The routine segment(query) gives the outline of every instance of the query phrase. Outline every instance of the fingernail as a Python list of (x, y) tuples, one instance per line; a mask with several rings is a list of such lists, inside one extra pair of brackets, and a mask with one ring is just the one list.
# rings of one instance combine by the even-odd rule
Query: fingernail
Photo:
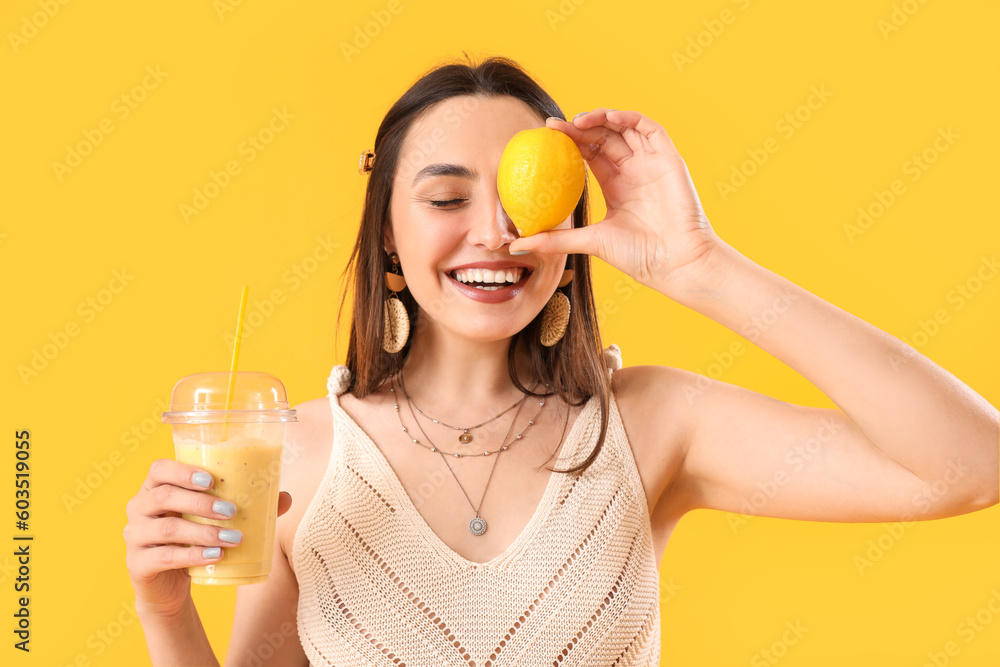
[(220, 531), (218, 536), (220, 540), (235, 544), (240, 542), (243, 534), (241, 531), (233, 529), (225, 529)]
[(206, 488), (210, 487), (212, 482), (212, 478), (210, 474), (203, 472), (197, 472), (192, 475), (191, 479), (193, 484)]
[(211, 547), (203, 550), (202, 558), (208, 559), (212, 559), (217, 558), (221, 556), (221, 547)]
[(547, 123), (547, 120), (562, 120), (561, 118), (552, 116), (547, 118), (546, 121)]
[(588, 113), (590, 112), (584, 111), (586, 112), (581, 112), (575, 115), (574, 118), (575, 119), (579, 117)]
[(220, 500), (216, 500), (212, 507), (214, 512), (231, 517), (235, 514), (236, 508), (234, 504), (228, 501)]
[(521, 250), (517, 251), (511, 251), (509, 254), (513, 256), (517, 256), (526, 254), (530, 253), (530, 250)]

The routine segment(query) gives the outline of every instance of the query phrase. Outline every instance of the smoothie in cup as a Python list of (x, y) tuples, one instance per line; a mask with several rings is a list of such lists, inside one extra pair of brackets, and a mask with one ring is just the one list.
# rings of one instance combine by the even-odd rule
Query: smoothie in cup
[[(183, 519), (243, 531), (243, 541), (239, 546), (224, 547), (222, 560), (214, 564), (188, 567), (193, 583), (233, 585), (259, 583), (267, 580), (271, 567), (279, 492), (282, 449), (287, 423), (297, 421), (295, 411), (289, 409), (284, 387), (272, 374), (250, 371), (197, 373), (183, 378), (174, 386), (170, 411), (162, 413), (163, 422), (172, 424), (176, 460), (199, 467), (213, 475), (215, 485), (204, 493), (235, 503), (237, 513), (228, 520), (215, 520), (182, 513)], [(234, 390), (227, 410), (227, 394), (231, 377)]]

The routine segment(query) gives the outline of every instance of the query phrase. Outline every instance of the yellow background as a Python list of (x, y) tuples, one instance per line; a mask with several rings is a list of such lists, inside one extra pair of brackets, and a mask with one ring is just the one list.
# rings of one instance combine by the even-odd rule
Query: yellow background
[[(998, 250), (996, 191), (998, 46), (994, 35), (1000, 9), (989, 1), (804, 3), (793, 0), (611, 3), (600, 0), (480, 3), (401, 1), (395, 14), (387, 2), (68, 2), (15, 0), (0, 9), (4, 149), (0, 265), (3, 272), (1, 540), (13, 545), (13, 432), (32, 430), (32, 653), (13, 650), (13, 546), (0, 550), (0, 663), (17, 665), (148, 665), (141, 628), (126, 611), (134, 601), (124, 564), (125, 502), (136, 492), (152, 459), (174, 455), (169, 430), (157, 420), (174, 382), (187, 373), (227, 368), (240, 287), (250, 285), (250, 312), (277, 290), (281, 300), (243, 342), (241, 369), (271, 371), (285, 382), (293, 404), (324, 395), (329, 368), (345, 359), (347, 330), (334, 331), (344, 268), (357, 228), (364, 184), (356, 165), (388, 107), (418, 75), (447, 56), (503, 54), (522, 63), (570, 115), (599, 106), (638, 110), (664, 125), (686, 161), (709, 218), (719, 235), (751, 259), (911, 344), (996, 405), (999, 401), (1000, 280), (987, 280), (961, 309), (947, 297)], [(698, 510), (681, 521), (663, 559), (663, 665), (923, 665), (953, 640), (961, 652), (938, 659), (959, 667), (996, 665), (1000, 633), (998, 562), (1000, 508), (909, 526), (862, 576), (852, 561), (888, 531), (887, 525), (795, 522)], [(664, 364), (704, 373), (738, 335), (595, 261), (604, 344), (619, 343), (626, 365)], [(782, 362), (749, 345), (718, 378), (789, 402), (833, 408), (825, 396)], [(195, 598), (220, 661), (227, 648), (235, 590), (196, 587)], [(724, 198), (717, 185), (770, 137), (780, 148), (736, 193)], [(907, 189), (863, 234), (850, 241), (844, 229), (897, 178)], [(188, 223), (180, 211), (232, 159), (242, 170)], [(959, 136), (914, 183), (903, 170), (907, 159), (932, 147), (939, 127)], [(790, 138), (775, 123), (807, 102), (812, 85), (833, 93)], [(239, 145), (268, 125), (276, 108), (295, 116), (251, 162)], [(60, 176), (52, 166), (102, 124), (113, 128), (76, 168)], [(80, 327), (37, 375), (23, 379), (17, 370), (73, 323)], [(64, 501), (114, 456), (117, 463), (77, 506)], [(949, 317), (931, 336), (915, 336), (939, 308)], [(808, 629), (794, 645), (780, 646), (787, 621)], [(959, 625), (978, 612), (986, 624), (968, 640)], [(374, 35), (353, 54), (344, 50), (367, 26)], [(144, 97), (125, 118), (120, 96)], [(603, 217), (603, 201), (595, 189), (594, 220)], [(679, 65), (676, 57), (690, 47), (696, 57)], [(372, 11), (390, 19), (375, 30)], [(91, 312), (87, 299), (108, 302)]]

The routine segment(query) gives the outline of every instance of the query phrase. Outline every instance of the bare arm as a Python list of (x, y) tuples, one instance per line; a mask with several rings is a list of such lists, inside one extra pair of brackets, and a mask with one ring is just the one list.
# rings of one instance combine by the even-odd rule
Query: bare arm
[[(152, 664), (157, 667), (219, 667), (190, 593), (191, 580), (184, 568), (219, 561), (223, 547), (232, 545), (219, 539), (219, 526), (201, 524), (181, 518), (184, 513), (215, 519), (226, 519), (230, 516), (216, 511), (216, 499), (194, 483), (194, 473), (204, 473), (199, 468), (170, 459), (158, 459), (151, 465), (149, 474), (136, 495), (125, 505), (129, 520), (123, 531), (126, 547), (126, 562), (136, 597), (136, 610), (145, 635)], [(291, 503), (290, 494), (283, 492), (279, 496), (278, 517), (287, 512)], [(206, 556), (206, 547), (217, 547), (217, 555)]]
[(826, 409), (788, 404), (739, 387), (675, 369), (651, 367), (644, 371), (649, 387), (674, 396), (672, 404), (684, 406), (688, 424), (683, 461), (662, 501), (672, 507), (672, 514), (696, 508), (710, 508), (764, 516), (832, 521), (889, 521), (940, 518), (974, 511), (998, 503), (998, 411), (968, 386), (901, 341), (756, 264), (721, 242), (715, 270), (705, 274), (705, 281), (683, 294), (672, 291), (669, 296), (744, 336), (810, 380), (840, 408)]
[(186, 602), (175, 615), (167, 616), (146, 608), (140, 601), (136, 601), (136, 610), (145, 635), (148, 650), (153, 667), (161, 667), (181, 665), (193, 667), (219, 667), (219, 663), (215, 656), (192, 599), (188, 597)]
[(146, 638), (150, 657), (156, 667), (181, 665), (218, 666), (190, 594), (191, 582), (185, 567), (217, 562), (226, 543), (220, 539), (219, 526), (199, 524), (181, 517), (185, 513), (213, 519), (225, 519), (229, 516), (219, 512), (225, 508), (194, 481), (204, 474), (209, 478), (209, 487), (214, 486), (214, 479), (200, 468), (170, 459), (158, 459), (151, 464), (149, 473), (137, 493), (126, 505), (127, 523), (123, 531), (126, 548), (126, 564), (136, 596), (136, 610)]
[(308, 667), (309, 662), (298, 637), (297, 614), (299, 587), (289, 556), (296, 531), (322, 473), (317, 474), (317, 459), (328, 455), (320, 445), (332, 442), (332, 424), (328, 399), (318, 399), (295, 405), (298, 421), (288, 425), (282, 461), (281, 487), (294, 491), (296, 507), (292, 510), (292, 495), (282, 492), (277, 523), (271, 572), (267, 582), (238, 587), (232, 633), (224, 665), (230, 667), (259, 664), (263, 667)]
[(298, 590), (297, 580), (279, 543), (276, 539), (271, 573), (267, 582), (238, 587), (232, 633), (225, 661), (225, 667), (239, 667), (250, 664), (258, 664), (270, 667), (308, 667), (309, 662), (299, 641), (297, 630), (297, 612)]
[[(740, 334), (808, 379), (840, 408), (832, 410), (790, 405), (735, 386), (664, 367), (652, 366), (634, 373), (643, 403), (675, 406), (673, 427), (645, 439), (661, 462), (654, 478), (672, 476), (655, 502), (668, 502), (670, 516), (698, 507), (738, 511), (763, 486), (774, 491), (762, 512), (770, 516), (843, 521), (884, 521), (908, 515), (930, 518), (964, 513), (998, 503), (999, 412), (968, 386), (901, 341), (749, 260), (716, 235), (701, 205), (686, 165), (663, 127), (636, 111), (600, 107), (568, 121), (547, 118), (546, 126), (565, 132), (576, 143), (600, 185), (608, 209), (604, 220), (572, 229), (553, 229), (511, 241), (509, 250), (555, 254), (584, 253), (596, 256), (640, 282)], [(931, 503), (913, 501), (921, 496), (934, 499)], [(781, 467), (795, 465), (794, 476)], [(802, 447), (812, 458), (803, 460)]]

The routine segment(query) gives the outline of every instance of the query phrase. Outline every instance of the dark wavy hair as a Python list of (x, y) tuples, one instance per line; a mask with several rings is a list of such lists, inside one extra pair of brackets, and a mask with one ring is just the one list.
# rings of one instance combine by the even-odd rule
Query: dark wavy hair
[[(467, 63), (457, 59), (429, 69), (392, 105), (379, 126), (374, 144), (375, 160), (368, 178), (359, 233), (344, 272), (353, 284), (353, 313), (346, 364), (351, 372), (350, 392), (359, 399), (376, 390), (401, 370), (415, 333), (424, 323), (417, 321), (418, 305), (406, 288), (398, 294), (411, 319), (411, 335), (403, 350), (390, 355), (382, 347), (384, 325), (383, 304), (389, 293), (383, 274), (391, 268), (383, 246), (385, 228), (390, 220), (390, 203), (402, 146), (413, 123), (436, 103), (456, 96), (513, 97), (527, 104), (543, 121), (550, 117), (566, 118), (553, 99), (513, 60), (499, 56), (489, 57), (476, 64), (465, 54)], [(574, 270), (572, 282), (564, 288), (570, 301), (570, 320), (563, 337), (555, 346), (545, 347), (539, 342), (540, 313), (523, 329), (512, 336), (508, 350), (508, 370), (512, 381), (519, 390), (531, 396), (549, 396), (555, 393), (572, 406), (584, 405), (595, 393), (600, 397), (602, 419), (598, 442), (586, 459), (575, 467), (551, 472), (572, 473), (584, 471), (597, 457), (607, 435), (611, 382), (604, 362), (593, 294), (590, 258), (587, 254), (568, 254), (566, 268)], [(519, 340), (525, 344), (536, 377), (556, 391), (544, 394), (529, 391), (516, 377), (515, 353)], [(588, 225), (588, 190), (586, 186), (572, 214), (573, 228)], [(349, 286), (346, 280), (336, 323), (338, 331)]]

